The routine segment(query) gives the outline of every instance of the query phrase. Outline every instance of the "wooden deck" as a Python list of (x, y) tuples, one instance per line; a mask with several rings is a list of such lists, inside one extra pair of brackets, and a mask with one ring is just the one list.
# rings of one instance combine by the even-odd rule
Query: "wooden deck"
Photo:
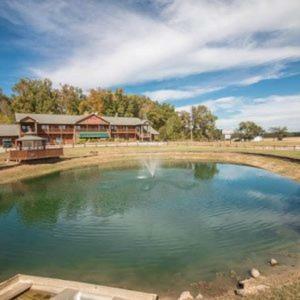
[(9, 160), (14, 161), (19, 161), (17, 162), (42, 159), (53, 158), (58, 158), (63, 155), (63, 148), (48, 148), (50, 149), (46, 149), (18, 150), (11, 150), (9, 153)]

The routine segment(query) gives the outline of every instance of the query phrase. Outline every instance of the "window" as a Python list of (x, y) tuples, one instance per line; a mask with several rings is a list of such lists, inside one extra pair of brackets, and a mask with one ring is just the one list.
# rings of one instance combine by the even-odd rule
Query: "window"
[(65, 130), (66, 129), (66, 125), (59, 125), (59, 127), (61, 130)]
[(41, 129), (45, 131), (48, 131), (49, 130), (49, 126), (47, 125), (41, 125)]
[(80, 125), (76, 125), (76, 130), (81, 130), (81, 126)]
[(31, 127), (28, 125), (22, 125), (21, 128), (23, 132), (27, 132), (31, 131)]
[(56, 144), (61, 144), (62, 142), (62, 138), (61, 137), (57, 137), (55, 138)]

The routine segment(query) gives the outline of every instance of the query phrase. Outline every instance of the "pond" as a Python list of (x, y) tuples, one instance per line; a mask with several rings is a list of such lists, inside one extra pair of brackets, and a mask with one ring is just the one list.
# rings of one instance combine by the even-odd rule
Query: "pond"
[(225, 164), (188, 162), (162, 164), (150, 162), (132, 168), (103, 170), (97, 167), (67, 171), (0, 187), (0, 280), (18, 273), (22, 273), (82, 281), (166, 294), (170, 291), (187, 289), (192, 282), (215, 279), (216, 273), (234, 271), (242, 273), (249, 267), (264, 264), (268, 258), (287, 252), (299, 251), (300, 225), (300, 184), (263, 170), (245, 166)]

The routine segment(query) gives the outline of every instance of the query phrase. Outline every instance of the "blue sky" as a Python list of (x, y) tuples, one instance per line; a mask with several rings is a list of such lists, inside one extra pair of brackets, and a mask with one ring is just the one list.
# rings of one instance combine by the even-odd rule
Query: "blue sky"
[(287, 126), (291, 131), (300, 130), (300, 2), (296, 0), (254, 0), (248, 1), (226, 0), (222, 1), (194, 0), (152, 0), (69, 1), (1, 0), (0, 6), (0, 86), (6, 93), (11, 94), (11, 88), (20, 77), (41, 78), (50, 78), (56, 87), (62, 82), (82, 87), (87, 93), (90, 88), (97, 87), (109, 88), (124, 87), (127, 92), (143, 94), (157, 101), (171, 103), (179, 110), (190, 110), (191, 105), (206, 104), (218, 117), (217, 125), (221, 128), (232, 129), (236, 127), (240, 121), (249, 120), (255, 121), (267, 129), (273, 126)]

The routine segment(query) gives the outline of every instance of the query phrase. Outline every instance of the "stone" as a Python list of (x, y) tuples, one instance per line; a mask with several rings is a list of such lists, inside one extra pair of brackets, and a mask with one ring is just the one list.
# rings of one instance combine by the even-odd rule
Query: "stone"
[(200, 293), (196, 296), (195, 300), (196, 299), (197, 300), (204, 299), (203, 295)]
[(271, 259), (269, 262), (271, 266), (273, 266), (278, 265), (278, 261), (276, 259), (272, 258)]
[(243, 297), (245, 296), (254, 295), (258, 294), (258, 293), (267, 289), (270, 287), (262, 284), (256, 285), (252, 284), (254, 285), (247, 286), (247, 288), (240, 289), (236, 289), (235, 292), (235, 294)]
[(260, 273), (257, 269), (253, 268), (252, 268), (250, 272), (250, 273), (253, 278), (258, 278), (260, 275)]
[(190, 292), (188, 291), (184, 291), (184, 293), (183, 291), (178, 299), (179, 300), (193, 300), (194, 298)]

